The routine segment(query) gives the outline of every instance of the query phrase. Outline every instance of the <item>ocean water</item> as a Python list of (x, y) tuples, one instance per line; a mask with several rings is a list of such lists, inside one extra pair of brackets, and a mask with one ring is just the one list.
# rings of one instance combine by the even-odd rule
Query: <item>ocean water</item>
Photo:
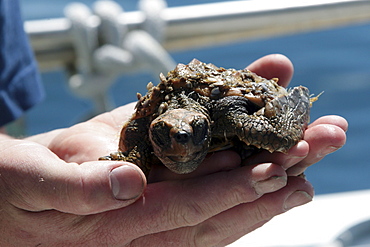
[[(211, 62), (219, 66), (227, 67), (242, 68), (258, 58), (271, 53), (280, 53), (290, 57), (295, 67), (295, 74), (290, 86), (303, 85), (308, 87), (313, 94), (325, 92), (314, 105), (311, 116), (312, 121), (321, 116), (335, 114), (345, 117), (349, 123), (347, 144), (341, 149), (308, 169), (306, 173), (308, 178), (314, 184), (317, 194), (321, 194), (366, 189), (370, 189), (370, 155), (369, 148), (367, 143), (370, 139), (370, 22), (361, 24), (338, 28), (271, 38), (240, 42), (232, 44), (170, 53), (177, 62), (187, 63), (194, 57), (206, 62)], [(44, 132), (52, 129), (70, 126), (87, 117), (92, 109), (92, 104), (88, 101), (77, 97), (70, 92), (66, 83), (67, 78), (64, 71), (54, 71), (41, 74), (47, 93), (47, 97), (44, 102), (32, 109), (26, 116), (27, 126), (27, 134), (34, 134)], [(145, 93), (145, 86), (148, 81), (157, 80), (149, 74), (143, 73), (127, 76), (122, 76), (112, 87), (112, 98), (117, 106), (136, 100), (136, 92)], [(21, 0), (23, 15), (27, 20), (62, 17), (64, 8), (69, 1), (56, 0), (52, 1), (42, 0)], [(211, 2), (211, 1), (168, 1), (170, 6)], [(137, 1), (118, 1), (128, 11), (136, 9)], [(94, 1), (89, 0), (79, 1), (91, 5)]]

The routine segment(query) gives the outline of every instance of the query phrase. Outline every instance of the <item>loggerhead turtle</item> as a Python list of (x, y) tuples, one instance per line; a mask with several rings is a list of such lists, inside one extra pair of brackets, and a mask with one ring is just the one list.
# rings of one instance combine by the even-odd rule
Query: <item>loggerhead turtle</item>
[(111, 153), (110, 156), (101, 157), (100, 160), (122, 160), (131, 162), (139, 166), (147, 176), (153, 164), (163, 164), (172, 171), (179, 174), (189, 173), (195, 170), (203, 160), (207, 153), (230, 148), (236, 150), (244, 159), (261, 149), (271, 152), (286, 152), (301, 140), (308, 123), (311, 104), (317, 97), (311, 99), (307, 87), (299, 86), (287, 90), (277, 84), (278, 79), (265, 79), (246, 69), (240, 70), (220, 68), (212, 64), (206, 64), (194, 58), (188, 65), (178, 64), (174, 70), (169, 72), (166, 76), (160, 74), (160, 82), (156, 87), (150, 82), (147, 87), (148, 91), (145, 96), (138, 94), (138, 101), (131, 119), (125, 123), (121, 131), (118, 152)]

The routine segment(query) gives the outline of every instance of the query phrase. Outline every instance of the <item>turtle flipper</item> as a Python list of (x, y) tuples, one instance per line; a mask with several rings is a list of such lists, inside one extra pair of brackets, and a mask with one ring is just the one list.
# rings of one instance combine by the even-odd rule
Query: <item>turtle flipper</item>
[(119, 151), (113, 152), (108, 156), (103, 156), (98, 159), (101, 160), (109, 160), (124, 161), (132, 163), (138, 166), (144, 173), (146, 175), (149, 173), (150, 169), (146, 164), (148, 164), (148, 161), (138, 152), (137, 147), (135, 147), (129, 152), (125, 152)]
[[(218, 101), (213, 107), (217, 109), (212, 116), (217, 123), (214, 127), (213, 132), (213, 136), (220, 138), (225, 137), (230, 140), (230, 137), (237, 136), (239, 140), (249, 145), (272, 152), (276, 151), (285, 153), (302, 139), (304, 131), (306, 128), (309, 120), (310, 104), (309, 92), (307, 88), (301, 86), (294, 88), (284, 95), (277, 97), (269, 102), (263, 107), (257, 110), (253, 109), (253, 105), (248, 99), (238, 96), (226, 97)], [(226, 132), (223, 126), (230, 126)]]

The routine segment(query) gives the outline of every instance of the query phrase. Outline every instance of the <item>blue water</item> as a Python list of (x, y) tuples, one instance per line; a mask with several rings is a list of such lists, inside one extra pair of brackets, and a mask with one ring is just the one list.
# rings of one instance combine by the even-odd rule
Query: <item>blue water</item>
[[(349, 127), (347, 144), (343, 148), (312, 167), (306, 172), (309, 179), (315, 186), (317, 194), (366, 189), (370, 189), (370, 154), (367, 142), (370, 140), (370, 105), (369, 101), (370, 85), (370, 22), (364, 24), (327, 30), (235, 43), (231, 45), (219, 46), (171, 53), (176, 61), (186, 63), (195, 57), (206, 62), (211, 62), (219, 66), (228, 67), (242, 68), (259, 57), (272, 53), (283, 53), (291, 59), (295, 67), (295, 73), (291, 85), (305, 85), (315, 94), (326, 91), (312, 109), (311, 120), (324, 115), (335, 114), (345, 117), (349, 123)], [(45, 101), (30, 111), (27, 116), (28, 134), (34, 134), (62, 127), (67, 127), (86, 117), (92, 109), (90, 102), (76, 97), (70, 93), (66, 83), (66, 75), (61, 71), (44, 73), (42, 76), (47, 92), (47, 97)], [(112, 88), (114, 101), (118, 106), (135, 100), (137, 91), (144, 93), (147, 82), (155, 79), (148, 74), (141, 74), (122, 77)], [(21, 0), (25, 19), (35, 19), (63, 17), (63, 7), (70, 1), (28, 0)], [(136, 6), (136, 1), (120, 1), (126, 10), (134, 10)], [(170, 1), (169, 6), (177, 4), (194, 4), (208, 1)], [(94, 1), (80, 1), (89, 4)]]

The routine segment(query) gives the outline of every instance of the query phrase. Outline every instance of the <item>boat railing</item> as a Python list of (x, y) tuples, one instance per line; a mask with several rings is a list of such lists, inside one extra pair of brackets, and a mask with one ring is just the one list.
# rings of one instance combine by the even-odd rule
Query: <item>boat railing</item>
[[(167, 8), (163, 9), (159, 15), (166, 25), (164, 32), (163, 46), (168, 50), (182, 50), (196, 47), (209, 46), (217, 44), (257, 38), (323, 29), (370, 21), (370, 0), (289, 0), (281, 1), (251, 0), (249, 1), (229, 1), (217, 3)], [(41, 69), (48, 70), (76, 63), (76, 56), (71, 29), (71, 21), (67, 18), (57, 18), (45, 20), (34, 20), (25, 22), (25, 28), (30, 37), (31, 42)], [(122, 12), (116, 20), (125, 24), (129, 30), (144, 29), (145, 17), (142, 11)]]

